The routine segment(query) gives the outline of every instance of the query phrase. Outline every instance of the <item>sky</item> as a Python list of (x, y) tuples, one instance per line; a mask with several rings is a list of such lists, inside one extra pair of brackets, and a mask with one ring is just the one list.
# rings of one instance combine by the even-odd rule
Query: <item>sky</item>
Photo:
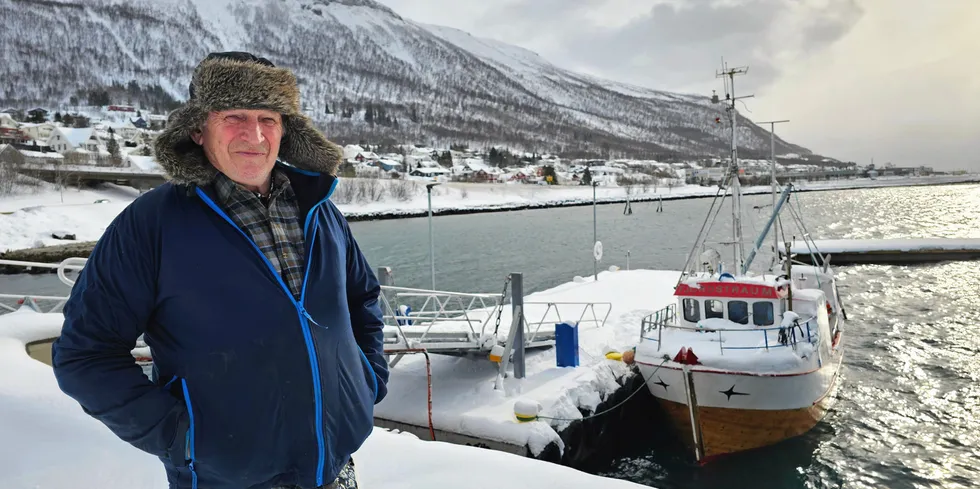
[(462, 2), (458, 0), (378, 0), (406, 18), (420, 22), (455, 27), (481, 37), (492, 38), (527, 48), (563, 68), (642, 86), (711, 96), (711, 89), (724, 94), (722, 82), (714, 77), (723, 57), (730, 67), (749, 66), (748, 74), (736, 78), (736, 95), (754, 95), (740, 111), (754, 121), (790, 119), (776, 126), (777, 134), (818, 153), (863, 165), (931, 166), (937, 169), (980, 171), (980, 44), (980, 0), (495, 0), (491, 2)]

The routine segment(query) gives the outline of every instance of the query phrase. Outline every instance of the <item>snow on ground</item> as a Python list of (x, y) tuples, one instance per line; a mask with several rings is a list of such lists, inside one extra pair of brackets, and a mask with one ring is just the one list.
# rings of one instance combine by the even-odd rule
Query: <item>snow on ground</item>
[[(53, 230), (76, 234), (77, 240), (96, 240), (116, 215), (140, 194), (134, 189), (107, 184), (96, 190), (65, 189), (63, 193), (53, 185), (45, 184), (37, 188), (20, 187), (13, 195), (0, 197), (0, 251), (63, 243), (50, 237)], [(505, 209), (529, 206), (549, 206), (592, 202), (592, 188), (587, 186), (554, 186), (511, 184), (446, 183), (433, 188), (432, 207), (437, 211), (464, 209)], [(358, 185), (375, 185), (368, 179), (341, 179), (341, 186), (333, 200), (347, 217), (366, 217), (384, 215), (417, 215), (428, 210), (425, 181), (373, 180), (387, 192), (381, 200), (362, 201), (342, 199), (342, 192), (353, 192)], [(977, 180), (977, 175), (927, 177), (894, 177), (816, 182), (801, 182), (796, 186), (801, 190), (823, 190), (954, 183)], [(665, 199), (715, 195), (717, 188), (687, 185), (670, 188), (649, 185), (645, 193), (641, 186), (633, 186), (631, 198), (655, 199), (659, 196)], [(600, 186), (595, 190), (598, 202), (621, 201), (626, 198), (626, 189), (618, 186)], [(392, 197), (390, 189), (398, 185), (410, 185), (405, 200)], [(743, 193), (770, 193), (769, 186), (745, 187)], [(93, 202), (106, 198), (109, 203), (97, 204)]]
[[(542, 407), (541, 416), (569, 419), (581, 418), (580, 408), (593, 412), (597, 405), (620, 386), (618, 380), (629, 373), (628, 367), (617, 361), (607, 360), (603, 355), (609, 351), (623, 351), (636, 345), (639, 339), (641, 318), (673, 301), (673, 289), (680, 272), (640, 270), (600, 272), (597, 283), (592, 277), (583, 278), (525, 297), (527, 321), (534, 323), (542, 318), (547, 306), (533, 303), (562, 302), (609, 302), (612, 310), (603, 328), (583, 322), (579, 327), (580, 368), (557, 368), (555, 349), (528, 351), (525, 380), (507, 379), (503, 391), (493, 390), (498, 367), (485, 357), (463, 358), (432, 355), (433, 423), (435, 428), (527, 447), (537, 453), (552, 441), (562, 446), (557, 431), (570, 424), (566, 421), (518, 423), (514, 415), (514, 403), (519, 400), (539, 403)], [(377, 417), (427, 427), (427, 386), (424, 357), (409, 354), (392, 369), (388, 396), (376, 409)], [(561, 316), (577, 318), (581, 313), (582, 307), (559, 305)], [(511, 317), (509, 305), (502, 316), (501, 325), (510, 325)], [(596, 305), (600, 319), (606, 310)]]
[(78, 241), (97, 240), (111, 221), (140, 194), (137, 190), (127, 187), (105, 184), (96, 190), (69, 188), (61, 190), (50, 184), (43, 184), (38, 187), (19, 187), (17, 193), (0, 198), (0, 252), (46, 245), (64, 244), (70, 242), (51, 238), (53, 232), (75, 234)]
[[(822, 253), (845, 253), (885, 251), (951, 250), (980, 250), (980, 239), (955, 239), (933, 238), (931, 239), (850, 239), (816, 240), (815, 247)], [(810, 248), (803, 242), (792, 245), (791, 253), (808, 254)]]
[[(115, 437), (105, 426), (84, 413), (78, 404), (60, 391), (50, 367), (27, 357), (24, 343), (50, 337), (59, 331), (62, 315), (17, 312), (0, 316), (0, 488), (58, 489), (69, 487), (97, 487), (103, 489), (165, 489), (167, 484), (163, 467), (157, 458), (136, 449)], [(436, 489), (477, 489), (562, 487), (567, 489), (616, 488), (640, 488), (645, 486), (586, 474), (567, 467), (486, 449), (422, 441), (412, 436), (377, 429), (354, 456), (361, 487), (375, 489), (431, 488)]]

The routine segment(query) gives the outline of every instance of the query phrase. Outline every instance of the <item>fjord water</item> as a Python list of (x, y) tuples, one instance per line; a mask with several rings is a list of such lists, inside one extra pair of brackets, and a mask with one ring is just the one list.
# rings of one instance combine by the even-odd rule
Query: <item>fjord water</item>
[[(637, 424), (595, 472), (662, 488), (865, 488), (980, 487), (980, 261), (905, 266), (864, 265), (839, 267), (840, 291), (848, 316), (844, 339), (846, 345), (842, 381), (834, 411), (811, 432), (775, 446), (723, 459), (703, 467), (694, 466), (658, 418)], [(437, 217), (433, 219), (438, 290), (500, 293), (507, 272), (524, 272), (526, 292), (541, 290), (592, 273), (592, 207), (571, 208)], [(809, 233), (816, 238), (980, 238), (980, 185), (955, 185), (799, 193), (792, 207), (804, 216)], [(656, 212), (656, 204), (633, 204), (633, 215), (623, 215), (623, 205), (598, 206), (597, 233), (604, 246), (603, 269), (615, 265), (625, 268), (628, 249), (632, 268), (681, 269), (711, 203), (710, 199), (665, 201), (663, 213)], [(428, 256), (428, 222), (425, 218), (351, 223), (351, 227), (372, 266), (391, 266), (397, 286), (428, 288), (431, 284)], [(63, 295), (67, 290), (52, 277), (0, 276), (0, 290)], [(753, 241), (768, 217), (770, 196), (744, 197), (745, 241)], [(731, 240), (728, 201), (716, 224), (715, 241)], [(755, 263), (768, 266), (772, 254), (764, 250)], [(729, 246), (712, 244), (727, 259), (731, 255)], [(653, 402), (638, 395), (632, 402)]]

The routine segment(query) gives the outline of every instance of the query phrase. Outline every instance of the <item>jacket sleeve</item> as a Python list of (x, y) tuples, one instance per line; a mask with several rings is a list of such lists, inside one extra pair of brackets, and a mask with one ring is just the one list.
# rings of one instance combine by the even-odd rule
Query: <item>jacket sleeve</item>
[(156, 292), (157, 253), (153, 251), (155, 243), (144, 222), (138, 223), (132, 204), (116, 218), (96, 245), (78, 278), (64, 307), (64, 322), (61, 335), (54, 343), (52, 349), (54, 374), (62, 391), (77, 401), (85, 412), (104, 424), (121, 439), (150, 454), (169, 458), (179, 465), (183, 460), (184, 439), (174, 436), (188, 423), (185, 406), (182, 401), (148, 379), (131, 354), (137, 339), (145, 330), (154, 308)]
[(381, 402), (387, 393), (386, 385), (389, 378), (388, 364), (384, 356), (383, 317), (379, 301), (381, 288), (378, 280), (359, 248), (345, 220), (344, 226), (347, 237), (347, 295), (353, 331), (355, 339), (374, 369), (378, 382), (378, 389), (375, 403)]

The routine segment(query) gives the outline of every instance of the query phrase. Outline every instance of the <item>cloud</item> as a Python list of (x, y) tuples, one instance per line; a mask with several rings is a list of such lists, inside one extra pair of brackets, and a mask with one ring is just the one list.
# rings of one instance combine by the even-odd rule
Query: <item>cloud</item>
[(479, 23), (482, 34), (530, 48), (556, 64), (612, 79), (663, 89), (686, 90), (717, 85), (712, 78), (722, 56), (736, 65), (750, 65), (753, 75), (745, 88), (752, 89), (769, 84), (779, 75), (781, 59), (794, 59), (817, 52), (836, 41), (852, 27), (863, 13), (854, 0), (743, 0), (739, 1), (693, 0), (682, 2), (639, 0), (627, 8), (621, 0), (521, 0), (498, 4), (480, 14)]
[(497, 0), (490, 2), (461, 2), (457, 0), (380, 0), (409, 19), (449, 26), (530, 49), (562, 68), (653, 88), (705, 94), (723, 87), (714, 77), (722, 56), (732, 66), (749, 65), (749, 74), (737, 79), (738, 94), (756, 94), (743, 114), (755, 120), (792, 119), (777, 130), (789, 140), (823, 154), (862, 163), (891, 161), (897, 165), (932, 165), (936, 167), (980, 170), (980, 140), (973, 116), (980, 113), (980, 76), (969, 62), (980, 57), (980, 0)]

